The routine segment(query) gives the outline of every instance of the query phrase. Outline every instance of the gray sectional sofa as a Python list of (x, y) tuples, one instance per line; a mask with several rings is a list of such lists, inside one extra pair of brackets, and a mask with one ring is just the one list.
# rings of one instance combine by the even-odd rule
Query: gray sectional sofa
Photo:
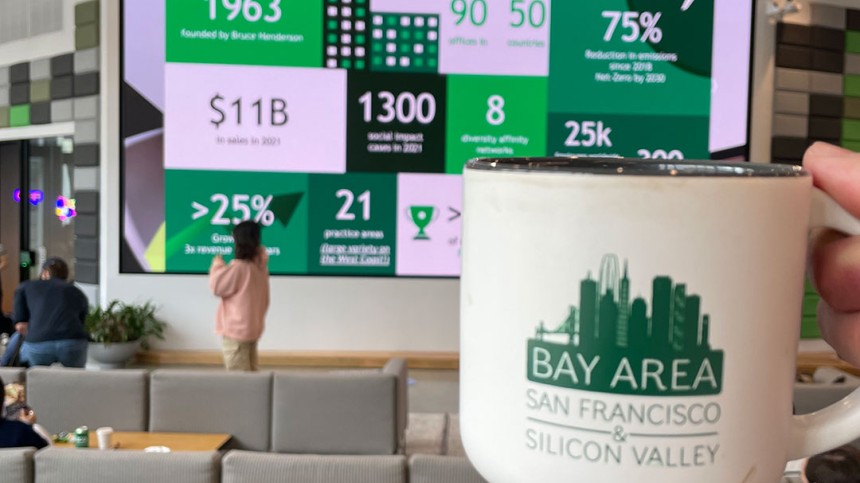
[(486, 483), (465, 458), (427, 455), (414, 455), (408, 458), (403, 455), (335, 455), (281, 454), (236, 450), (225, 452), (194, 452), (146, 453), (139, 451), (101, 451), (50, 447), (38, 451), (28, 448), (0, 450), (0, 483), (84, 483), (121, 481), (127, 483), (408, 483)]
[[(276, 371), (252, 373), (171, 369), (90, 371), (59, 368), (0, 368), (0, 376), (6, 382), (16, 381), (26, 383), (29, 403), (36, 409), (40, 423), (52, 432), (67, 431), (84, 424), (90, 427), (112, 426), (118, 430), (220, 432), (234, 435), (226, 451), (156, 454), (131, 451), (108, 451), (50, 448), (37, 451), (31, 448), (0, 449), (0, 483), (69, 483), (117, 480), (119, 473), (123, 482), (253, 483), (258, 482), (317, 483), (486, 483), (466, 458), (459, 436), (458, 414), (408, 414), (406, 363), (401, 359), (392, 359), (380, 370), (332, 371)], [(795, 405), (798, 413), (812, 412), (838, 400), (858, 385), (856, 378), (840, 384), (795, 384)]]
[(33, 481), (33, 456), (35, 452), (35, 448), (11, 448), (7, 449), (0, 449), (0, 483), (24, 483)]
[(408, 417), (406, 360), (393, 358), (380, 370), (332, 371), (266, 371), (254, 373), (172, 369), (141, 370), (135, 369), (93, 371), (52, 367), (28, 369), (0, 368), (0, 376), (6, 382), (18, 381), (26, 384), (28, 403), (36, 410), (40, 423), (51, 432), (70, 431), (79, 426), (113, 426), (115, 430), (230, 433), (233, 437), (227, 448), (219, 452), (179, 452), (159, 454), (130, 451), (104, 451), (51, 447), (36, 451), (28, 448), (0, 450), (0, 483), (68, 483), (105, 481), (142, 482), (234, 483), (243, 482), (331, 483), (485, 483), (458, 448), (459, 442), (449, 442), (456, 415), (438, 415), (440, 432), (427, 447), (435, 454), (405, 454)]
[(228, 449), (298, 453), (336, 454), (395, 454), (403, 449), (408, 409), (405, 363), (404, 359), (391, 359), (382, 369), (371, 371), (324, 371), (314, 372), (268, 371), (249, 373), (197, 370), (157, 369), (152, 371), (135, 369), (93, 371), (53, 367), (37, 367), (26, 371), (4, 369), (0, 374), (4, 381), (25, 381), (28, 404), (34, 408), (42, 425), (50, 432), (70, 431), (83, 424), (91, 428), (110, 426), (117, 430), (228, 433), (233, 436)]

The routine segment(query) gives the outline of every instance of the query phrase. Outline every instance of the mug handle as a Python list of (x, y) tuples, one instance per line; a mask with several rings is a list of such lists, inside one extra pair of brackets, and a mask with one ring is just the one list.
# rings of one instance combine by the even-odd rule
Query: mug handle
[[(834, 404), (812, 413), (793, 416), (791, 430), (788, 460), (792, 460), (806, 457), (823, 452), (856, 439), (860, 430), (860, 386), (853, 392)], [(860, 235), (860, 220), (849, 213), (829, 196), (818, 188), (813, 188), (810, 218), (810, 228), (824, 227), (834, 229), (849, 235)]]

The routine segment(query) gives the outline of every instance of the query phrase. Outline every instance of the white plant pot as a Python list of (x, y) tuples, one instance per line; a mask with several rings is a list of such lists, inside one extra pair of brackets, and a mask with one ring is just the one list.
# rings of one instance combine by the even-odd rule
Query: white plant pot
[(102, 368), (124, 368), (135, 355), (139, 349), (141, 341), (137, 340), (123, 343), (100, 343), (90, 342), (88, 349), (88, 357)]

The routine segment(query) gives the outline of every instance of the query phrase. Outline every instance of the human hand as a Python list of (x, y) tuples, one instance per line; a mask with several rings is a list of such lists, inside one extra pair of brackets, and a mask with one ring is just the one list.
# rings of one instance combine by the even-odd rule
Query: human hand
[(36, 415), (33, 409), (25, 406), (21, 408), (19, 413), (18, 418), (21, 421), (32, 425), (36, 423)]
[(21, 336), (27, 336), (28, 324), (27, 322), (19, 322), (15, 324), (15, 330), (21, 334)]
[[(836, 351), (839, 357), (860, 368), (860, 236), (850, 236), (830, 230), (825, 230), (813, 234), (810, 244), (810, 266), (813, 282), (822, 298), (818, 306), (818, 320), (822, 336)], [(803, 165), (813, 176), (814, 184), (828, 194), (840, 205), (854, 216), (860, 218), (860, 154), (824, 143), (816, 143), (808, 149), (804, 157)]]

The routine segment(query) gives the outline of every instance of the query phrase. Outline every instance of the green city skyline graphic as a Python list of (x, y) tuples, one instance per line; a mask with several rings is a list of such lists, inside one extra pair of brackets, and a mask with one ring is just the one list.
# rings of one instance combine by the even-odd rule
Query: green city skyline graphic
[(631, 299), (628, 266), (626, 260), (622, 272), (617, 255), (603, 256), (597, 280), (589, 272), (579, 285), (579, 307), (570, 304), (567, 317), (554, 329), (548, 328), (542, 320), (536, 328), (535, 337), (528, 342), (528, 378), (533, 381), (564, 387), (579, 388), (602, 392), (651, 395), (698, 395), (719, 393), (721, 389), (723, 351), (712, 349), (710, 343), (711, 316), (702, 313), (702, 299), (683, 283), (675, 282), (670, 276), (660, 275), (653, 278), (650, 305), (641, 295)]

